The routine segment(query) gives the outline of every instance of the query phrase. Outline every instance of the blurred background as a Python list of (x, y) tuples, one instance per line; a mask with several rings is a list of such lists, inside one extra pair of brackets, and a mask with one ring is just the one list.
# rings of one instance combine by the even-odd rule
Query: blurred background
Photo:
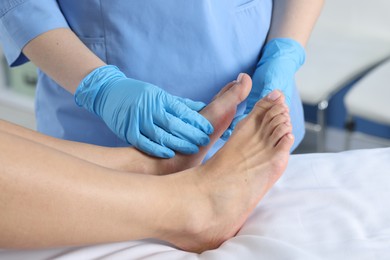
[(300, 153), (313, 152), (334, 152), (352, 149), (380, 147), (390, 146), (390, 11), (390, 1), (386, 0), (365, 1), (361, 0), (325, 0), (325, 5), (311, 38), (307, 46), (307, 59), (305, 64), (297, 74), (296, 81), (304, 106), (307, 133), (304, 141), (296, 152)]
[[(304, 106), (306, 125), (306, 137), (295, 153), (332, 152), (354, 149), (382, 147), (390, 147), (390, 0), (365, 1), (361, 0), (325, 0), (325, 5), (307, 48), (307, 59), (305, 64), (297, 74), (296, 81)], [(2, 53), (0, 49), (0, 119), (4, 119), (35, 130), (34, 107), (35, 84), (37, 80), (36, 69), (33, 64), (29, 63), (15, 68), (8, 68)]]

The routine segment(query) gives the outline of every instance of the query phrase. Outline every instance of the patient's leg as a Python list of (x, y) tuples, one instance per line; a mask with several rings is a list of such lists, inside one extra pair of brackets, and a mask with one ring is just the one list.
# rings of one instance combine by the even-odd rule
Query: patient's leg
[(65, 140), (60, 139), (56, 138), (46, 135), (40, 133), (2, 120), (0, 120), (0, 132), (7, 133), (7, 134), (14, 135), (38, 144), (44, 145), (62, 152), (67, 153), (75, 157), (109, 168), (115, 169), (120, 167), (120, 160), (115, 158), (117, 158), (115, 150), (111, 148), (93, 145), (84, 143)]
[[(168, 183), (163, 177), (115, 171), (85, 161), (38, 143), (0, 131), (0, 248), (38, 248), (69, 245), (78, 245), (129, 240), (160, 236), (160, 229), (163, 229), (168, 216), (164, 216), (165, 210), (172, 203), (179, 205), (180, 196), (174, 192), (172, 183)], [(184, 207), (176, 206), (176, 214), (185, 216), (188, 211)]]
[(281, 97), (275, 106), (268, 100), (261, 101), (249, 116), (239, 124), (237, 129), (225, 146), (205, 164), (174, 174), (163, 176), (156, 176), (116, 171), (90, 163), (46, 146), (0, 131), (0, 248), (37, 248), (68, 245), (78, 245), (148, 238), (156, 238), (166, 240), (186, 250), (197, 251), (214, 248), (235, 234), (256, 204), (282, 173), (286, 166), (290, 148), (293, 141), (290, 137), (291, 127), (287, 123), (289, 118)]
[(203, 109), (200, 113), (208, 119), (213, 125), (215, 131), (210, 137), (210, 141), (209, 145), (200, 148), (199, 154), (191, 155), (185, 155), (177, 154), (173, 159), (160, 159), (146, 155), (138, 150), (133, 148), (110, 148), (75, 142), (62, 140), (41, 134), (4, 121), (0, 121), (0, 131), (6, 132), (50, 147), (67, 153), (71, 155), (96, 164), (113, 169), (132, 172), (145, 173), (157, 175), (171, 173), (186, 169), (200, 164), (207, 152), (227, 128), (235, 115), (237, 105), (243, 101), (247, 96), (251, 88), (251, 81), (249, 75), (243, 75), (241, 82), (233, 82), (228, 84), (221, 90), (210, 104)]

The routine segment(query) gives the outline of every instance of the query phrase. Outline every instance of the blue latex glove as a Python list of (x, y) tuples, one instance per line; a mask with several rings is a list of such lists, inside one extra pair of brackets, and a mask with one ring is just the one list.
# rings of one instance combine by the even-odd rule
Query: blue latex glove
[(270, 41), (264, 46), (260, 60), (257, 65), (256, 69), (252, 78), (253, 84), (252, 89), (247, 99), (246, 109), (243, 115), (236, 117), (221, 138), (226, 141), (229, 138), (237, 123), (245, 117), (253, 108), (257, 101), (268, 95), (271, 92), (276, 89), (280, 90), (284, 93), (287, 105), (289, 106), (290, 104), (294, 86), (295, 74), (305, 61), (305, 50), (299, 43), (294, 40), (286, 38), (277, 38)]
[(78, 87), (75, 94), (75, 100), (78, 105), (83, 107), (101, 117), (111, 130), (124, 140), (141, 150), (151, 155), (164, 158), (170, 158), (174, 156), (176, 151), (185, 154), (198, 153), (198, 147), (209, 143), (209, 136), (213, 131), (213, 127), (204, 117), (197, 112), (206, 105), (201, 102), (197, 102), (171, 95), (160, 88), (151, 84), (128, 78), (115, 66), (108, 65), (96, 69), (86, 76)]

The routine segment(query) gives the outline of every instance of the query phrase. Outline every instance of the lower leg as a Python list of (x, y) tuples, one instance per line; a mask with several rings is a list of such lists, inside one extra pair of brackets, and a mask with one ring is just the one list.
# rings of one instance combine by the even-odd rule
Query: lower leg
[[(191, 194), (196, 193), (195, 186), (189, 183), (185, 184), (162, 177), (133, 173), (114, 171), (79, 159), (72, 156), (14, 135), (0, 132), (0, 211), (0, 248), (39, 248), (61, 246), (77, 246), (94, 243), (104, 243), (148, 238), (152, 237), (158, 238), (167, 232), (176, 233), (176, 229), (186, 230), (186, 222), (191, 212), (188, 208)], [(182, 193), (181, 186), (186, 186), (186, 193)]]
[(171, 173), (187, 169), (200, 164), (207, 152), (227, 128), (235, 115), (237, 105), (243, 101), (249, 93), (251, 86), (251, 81), (249, 75), (244, 75), (242, 82), (233, 82), (228, 84), (221, 90), (210, 104), (203, 109), (200, 113), (208, 119), (213, 124), (215, 131), (210, 137), (210, 144), (204, 147), (200, 147), (200, 151), (196, 154), (192, 155), (187, 155), (177, 154), (173, 159), (159, 159), (145, 154), (134, 148), (109, 148), (82, 143), (63, 140), (44, 135), (34, 131), (0, 120), (0, 131), (32, 141), (69, 154), (84, 160), (112, 169), (124, 171), (159, 175)]

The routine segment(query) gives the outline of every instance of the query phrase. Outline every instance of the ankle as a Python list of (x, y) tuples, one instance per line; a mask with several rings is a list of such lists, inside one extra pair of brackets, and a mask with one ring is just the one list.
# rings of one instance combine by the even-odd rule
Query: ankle
[(172, 193), (172, 198), (177, 198), (176, 205), (172, 210), (173, 215), (167, 217), (166, 226), (161, 229), (160, 238), (173, 244), (181, 249), (196, 252), (200, 252), (205, 248), (211, 246), (208, 236), (208, 231), (218, 224), (215, 220), (211, 200), (208, 196), (208, 192), (204, 190), (203, 178), (199, 178), (205, 173), (201, 171), (200, 167), (195, 167), (190, 169), (176, 174), (170, 175), (164, 177), (168, 177), (171, 184), (176, 183), (172, 185), (172, 189), (177, 191)]

